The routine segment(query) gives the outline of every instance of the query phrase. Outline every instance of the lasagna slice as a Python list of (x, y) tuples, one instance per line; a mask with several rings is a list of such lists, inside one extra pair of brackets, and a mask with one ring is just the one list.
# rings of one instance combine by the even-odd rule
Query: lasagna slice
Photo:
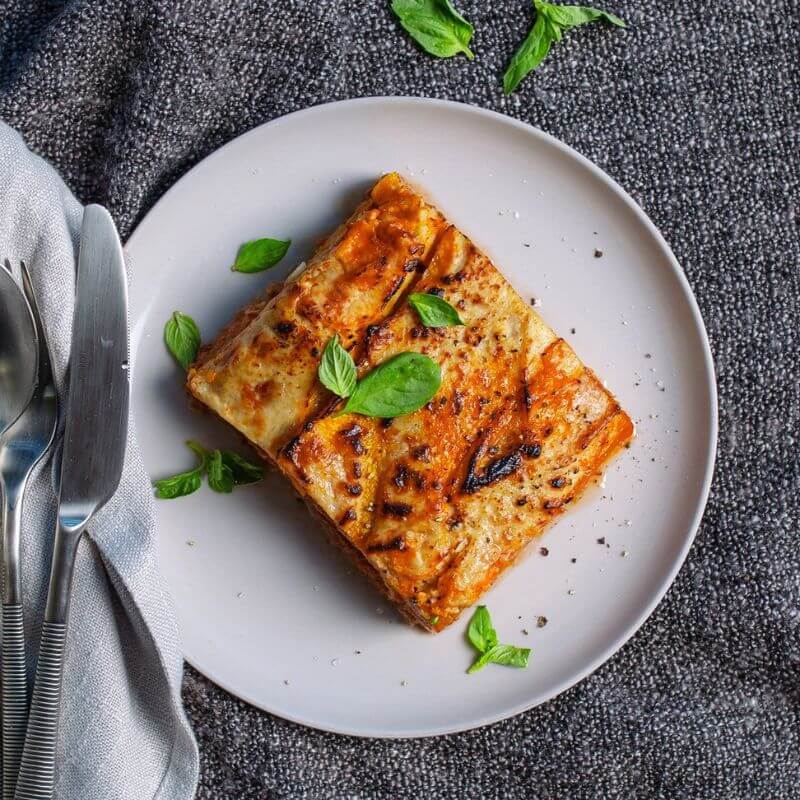
[[(364, 326), (329, 316), (314, 329), (316, 356), (305, 350), (305, 332), (285, 310), (297, 290), (291, 282), (273, 299), (234, 325), (189, 372), (189, 391), (244, 434), (274, 461), (334, 538), (410, 620), (430, 630), (442, 630), (478, 599), (521, 551), (575, 501), (608, 460), (633, 437), (633, 423), (600, 381), (518, 295), (483, 253), (410, 190), (395, 174), (380, 180), (372, 194), (389, 181), (405, 197), (417, 197), (414, 208), (423, 209), (430, 240), (414, 239), (418, 252), (410, 255), (405, 236), (394, 240), (399, 253), (381, 252), (401, 280), (399, 288), (375, 294)], [(418, 412), (386, 421), (340, 412), (345, 403), (319, 387), (316, 371), (323, 342), (336, 333), (352, 346), (361, 376), (400, 351), (422, 352), (441, 365), (442, 383), (434, 398)], [(404, 298), (412, 290), (437, 294), (457, 308), (465, 326), (426, 329)], [(286, 336), (282, 357), (253, 355), (260, 337), (271, 334), (278, 319), (296, 324)], [(406, 272), (403, 262), (419, 256), (421, 267)], [(258, 384), (271, 381), (276, 389), (262, 393)], [(385, 284), (393, 288), (396, 278), (385, 278)]]

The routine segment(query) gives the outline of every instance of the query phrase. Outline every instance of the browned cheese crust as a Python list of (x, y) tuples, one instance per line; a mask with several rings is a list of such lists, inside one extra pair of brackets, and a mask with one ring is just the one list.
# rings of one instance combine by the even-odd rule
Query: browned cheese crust
[[(633, 423), (602, 383), (518, 295), (485, 255), (394, 173), (383, 177), (348, 222), (331, 235), (307, 266), (272, 298), (258, 301), (240, 314), (188, 371), (189, 393), (238, 430), (281, 469), (346, 550), (408, 617), (429, 630), (442, 630), (478, 599), (531, 540), (543, 532), (578, 497), (611, 457), (633, 437)], [(356, 356), (360, 376), (398, 352), (417, 350), (441, 364), (442, 384), (434, 399), (420, 411), (387, 422), (356, 415), (333, 416), (341, 403), (319, 385), (316, 374), (322, 348), (335, 333)], [(425, 328), (403, 298), (410, 292), (436, 291), (457, 308), (465, 326)]]

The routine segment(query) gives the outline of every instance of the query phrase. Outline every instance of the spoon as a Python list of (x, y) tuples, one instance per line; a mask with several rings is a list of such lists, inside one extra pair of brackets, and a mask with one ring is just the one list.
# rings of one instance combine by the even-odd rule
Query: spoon
[(29, 404), (35, 388), (38, 368), (38, 343), (32, 312), (21, 289), (9, 273), (0, 267), (0, 437), (13, 424)]

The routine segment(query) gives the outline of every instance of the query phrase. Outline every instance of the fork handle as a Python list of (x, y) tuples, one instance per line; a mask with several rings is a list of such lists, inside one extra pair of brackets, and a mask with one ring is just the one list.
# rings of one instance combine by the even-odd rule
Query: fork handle
[(52, 800), (54, 791), (56, 750), (65, 654), (67, 627), (65, 622), (46, 622), (43, 626), (30, 712), (16, 791), (15, 800)]
[(27, 680), (22, 606), (18, 604), (4, 604), (2, 610), (2, 650), (0, 656), (2, 679), (2, 800), (13, 800), (26, 732), (27, 710)]

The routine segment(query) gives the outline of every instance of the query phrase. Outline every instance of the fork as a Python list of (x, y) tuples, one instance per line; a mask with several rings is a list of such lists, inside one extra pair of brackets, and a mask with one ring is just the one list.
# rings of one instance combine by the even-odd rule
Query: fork
[(2, 650), (0, 654), (2, 683), (2, 800), (13, 800), (25, 737), (27, 717), (27, 680), (22, 602), (20, 542), (23, 500), (28, 479), (33, 469), (51, 447), (58, 423), (58, 400), (53, 379), (49, 349), (28, 270), (22, 261), (17, 275), (7, 259), (4, 266), (21, 284), (31, 309), (38, 337), (38, 383), (28, 408), (8, 430), (0, 443), (0, 487), (3, 491), (3, 545)]

